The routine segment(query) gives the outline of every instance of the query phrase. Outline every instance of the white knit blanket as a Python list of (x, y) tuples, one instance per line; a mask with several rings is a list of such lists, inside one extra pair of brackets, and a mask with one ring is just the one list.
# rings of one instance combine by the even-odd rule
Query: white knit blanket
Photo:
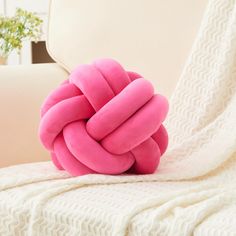
[(174, 94), (171, 99), (171, 108), (169, 118), (166, 123), (171, 138), (169, 150), (162, 159), (160, 167), (156, 174), (143, 176), (114, 176), (94, 175), (72, 178), (65, 172), (56, 170), (50, 162), (21, 165), (0, 169), (0, 235), (8, 236), (19, 235), (96, 235), (118, 236), (131, 235), (161, 235), (165, 236), (206, 235), (236, 235), (236, 0), (211, 0), (207, 7), (199, 33)]

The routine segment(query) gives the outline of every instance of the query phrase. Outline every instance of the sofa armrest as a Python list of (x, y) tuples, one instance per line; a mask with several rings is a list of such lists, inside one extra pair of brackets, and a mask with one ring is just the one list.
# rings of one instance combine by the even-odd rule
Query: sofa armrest
[(0, 133), (0, 167), (21, 163), (49, 160), (49, 155), (42, 147), (39, 141), (38, 136), (39, 113), (41, 104), (51, 89), (58, 85), (62, 81), (68, 77), (68, 73), (56, 64), (33, 64), (35, 65), (13, 66), (0, 66)]

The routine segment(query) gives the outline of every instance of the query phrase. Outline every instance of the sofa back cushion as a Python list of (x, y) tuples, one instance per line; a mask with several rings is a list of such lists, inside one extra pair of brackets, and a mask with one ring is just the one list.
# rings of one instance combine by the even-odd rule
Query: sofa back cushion
[(70, 72), (78, 63), (90, 63), (94, 58), (109, 57), (116, 59), (126, 66), (126, 69), (137, 71), (145, 77), (153, 82), (158, 92), (162, 93), (169, 96), (173, 90), (178, 79), (199, 27), (207, 0), (178, 0), (180, 1), (147, 0), (88, 0), (84, 1), (80, 0), (51, 0), (50, 7), (48, 36), (47, 41), (47, 47), (50, 54), (56, 61)]

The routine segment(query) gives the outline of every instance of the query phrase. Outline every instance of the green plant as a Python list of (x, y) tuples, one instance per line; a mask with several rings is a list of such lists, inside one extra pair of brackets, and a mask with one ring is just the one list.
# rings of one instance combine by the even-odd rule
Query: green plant
[(30, 40), (37, 41), (39, 38), (41, 34), (41, 28), (42, 20), (33, 13), (17, 8), (15, 15), (11, 17), (0, 16), (0, 56), (4, 57), (8, 57), (10, 53), (14, 50), (16, 50), (19, 52), (22, 47), (22, 44), (23, 40)]

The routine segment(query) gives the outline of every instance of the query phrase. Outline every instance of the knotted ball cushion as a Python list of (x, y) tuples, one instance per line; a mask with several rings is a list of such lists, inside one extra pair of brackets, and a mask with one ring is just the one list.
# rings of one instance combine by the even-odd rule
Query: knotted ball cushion
[(68, 171), (71, 175), (75, 176), (93, 173), (112, 174), (120, 174), (125, 172), (141, 174), (149, 174), (154, 172), (158, 166), (161, 155), (165, 152), (168, 142), (168, 136), (166, 130), (162, 124), (168, 112), (168, 103), (166, 98), (158, 94), (154, 94), (153, 85), (136, 73), (125, 71), (119, 63), (111, 59), (102, 59), (96, 61), (90, 65), (80, 65), (70, 74), (69, 79), (62, 84), (57, 88), (46, 98), (41, 110), (41, 120), (39, 130), (39, 136), (44, 147), (50, 151), (53, 163), (59, 169)]

